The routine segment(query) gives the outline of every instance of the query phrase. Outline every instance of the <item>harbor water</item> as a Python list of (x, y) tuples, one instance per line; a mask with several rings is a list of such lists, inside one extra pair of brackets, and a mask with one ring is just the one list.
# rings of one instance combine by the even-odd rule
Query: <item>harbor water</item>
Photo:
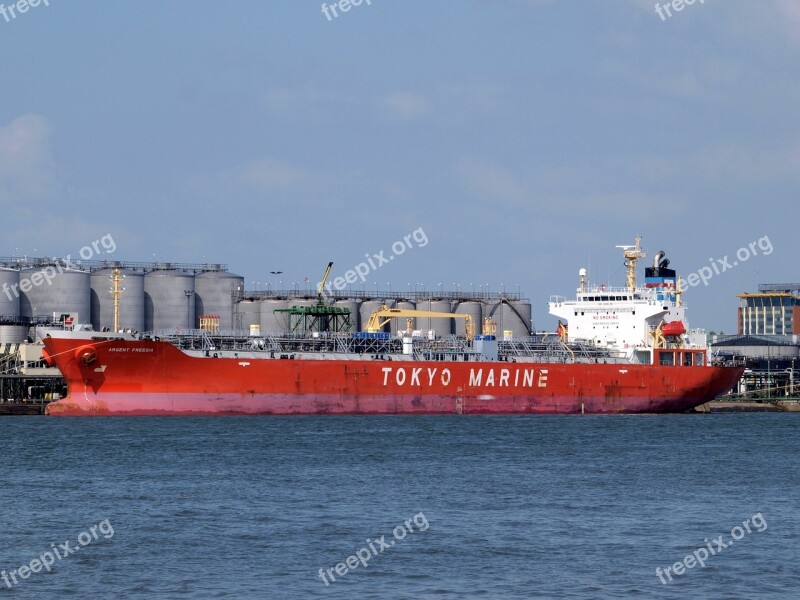
[(4, 523), (0, 533), (0, 598), (550, 598), (793, 598), (800, 587), (798, 463), (800, 421), (797, 415), (783, 413), (584, 417), (275, 417), (53, 419), (28, 416), (1, 420), (0, 448), (4, 461), (1, 495)]

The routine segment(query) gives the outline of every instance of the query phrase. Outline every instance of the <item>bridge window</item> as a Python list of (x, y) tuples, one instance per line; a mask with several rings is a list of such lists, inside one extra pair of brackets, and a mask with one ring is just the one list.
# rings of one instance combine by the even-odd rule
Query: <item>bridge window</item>
[(663, 366), (673, 366), (675, 363), (675, 351), (661, 351), (659, 354), (659, 364)]

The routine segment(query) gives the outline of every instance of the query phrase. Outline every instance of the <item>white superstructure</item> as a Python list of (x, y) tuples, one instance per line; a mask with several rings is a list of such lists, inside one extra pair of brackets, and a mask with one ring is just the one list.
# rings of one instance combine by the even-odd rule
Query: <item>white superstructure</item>
[(650, 359), (652, 348), (658, 346), (665, 336), (671, 341), (683, 345), (682, 331), (677, 335), (669, 335), (669, 326), (662, 332), (660, 328), (670, 322), (677, 332), (683, 329), (686, 323), (675, 271), (668, 268), (669, 262), (662, 251), (656, 254), (653, 266), (646, 269), (645, 286), (637, 285), (635, 269), (637, 260), (647, 256), (640, 248), (641, 237), (637, 237), (634, 246), (622, 246), (627, 270), (627, 287), (610, 287), (603, 285), (588, 285), (586, 269), (579, 270), (580, 282), (575, 301), (558, 296), (550, 297), (549, 312), (566, 323), (566, 331), (560, 330), (569, 342), (580, 340), (621, 352), (640, 362)]

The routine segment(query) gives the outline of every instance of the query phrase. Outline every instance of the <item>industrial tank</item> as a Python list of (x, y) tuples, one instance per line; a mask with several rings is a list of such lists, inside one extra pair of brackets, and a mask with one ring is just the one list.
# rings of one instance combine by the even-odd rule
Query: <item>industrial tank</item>
[(199, 323), (199, 317), (203, 315), (218, 315), (220, 319), (219, 324), (219, 329), (225, 331), (234, 329), (233, 315), (234, 309), (234, 295), (240, 293), (244, 290), (244, 278), (238, 275), (224, 271), (209, 271), (195, 275), (195, 315)]
[[(399, 332), (406, 331), (409, 317), (401, 317), (403, 318), (393, 319), (390, 324), (390, 328), (393, 336), (397, 336)], [(416, 310), (416, 305), (412, 302), (403, 300), (397, 302), (394, 308), (405, 310)], [(416, 319), (411, 316), (411, 327), (412, 331), (417, 328), (416, 325)]]
[(274, 310), (279, 309), (285, 309), (289, 307), (288, 300), (272, 299), (261, 301), (260, 321), (261, 331), (262, 334), (284, 334), (289, 332), (289, 315), (285, 312), (281, 312), (275, 313)]
[(14, 344), (21, 343), (27, 340), (29, 328), (27, 325), (11, 324), (5, 324), (0, 321), (0, 344)]
[(524, 328), (520, 331), (519, 336), (524, 337), (530, 336), (534, 328), (532, 320), (532, 305), (528, 302), (522, 302), (512, 301), (511, 304), (515, 311), (520, 317)]
[(58, 266), (51, 265), (46, 267), (25, 269), (20, 275), (20, 316), (33, 318), (44, 316), (58, 319), (59, 315), (66, 313), (77, 315), (76, 323), (86, 324), (91, 322), (90, 297), (90, 275), (88, 271), (68, 268), (62, 265)]
[[(382, 300), (367, 300), (362, 303), (359, 311), (360, 319), (360, 328), (363, 332), (367, 329), (367, 325), (373, 312), (380, 309), (386, 302)], [(381, 331), (388, 331), (388, 327), (384, 327)]]
[[(480, 302), (470, 301), (464, 301), (462, 302), (457, 302), (453, 312), (457, 314), (466, 314), (471, 316), (474, 329), (473, 333), (476, 335), (482, 333), (482, 307)], [(454, 319), (454, 330), (456, 335), (466, 337), (466, 319)]]
[(483, 305), (483, 315), (484, 319), (488, 317), (496, 323), (496, 334), (501, 340), (505, 332), (509, 330), (514, 338), (527, 337), (530, 335), (531, 318), (531, 303), (501, 301), (503, 302), (488, 303)]
[(235, 304), (234, 311), (234, 322), (232, 328), (241, 331), (249, 332), (251, 325), (256, 325), (260, 326), (261, 322), (261, 302), (252, 300), (243, 300)]
[[(124, 329), (131, 329), (142, 332), (145, 328), (145, 315), (144, 274), (126, 269), (120, 269), (120, 276), (125, 276), (120, 281), (120, 289), (124, 288), (119, 297), (119, 328)], [(111, 291), (113, 284), (112, 278), (114, 269), (110, 268), (94, 271), (90, 277), (90, 292), (91, 320), (93, 328), (97, 331), (107, 328), (113, 331), (114, 319), (114, 300)]]
[(19, 283), (20, 279), (20, 275), (19, 270), (0, 268), (0, 317), (5, 316), (14, 318), (19, 317), (20, 313)]
[[(417, 317), (417, 328), (425, 332), (433, 330), (437, 336), (443, 336), (453, 334), (453, 319), (440, 317)], [(451, 313), (451, 304), (449, 300), (441, 300), (430, 299), (417, 302), (417, 310)]]
[(180, 328), (196, 329), (197, 325), (195, 318), (195, 311), (194, 274), (189, 272), (177, 270), (156, 270), (146, 274), (144, 278), (145, 313), (145, 330), (162, 330)]
[(292, 298), (288, 299), (288, 307), (306, 307), (315, 306), (319, 303), (317, 299)]
[(346, 309), (350, 311), (350, 332), (360, 331), (361, 326), (360, 319), (360, 311), (361, 301), (352, 299), (346, 299), (344, 300), (338, 300), (334, 303), (334, 307)]
[[(286, 318), (287, 323), (287, 327), (290, 333), (301, 335), (308, 332), (304, 328), (309, 328), (312, 324), (310, 319), (304, 322), (304, 317), (301, 315), (297, 315), (292, 318), (291, 316), (286, 313), (277, 313), (276, 316), (280, 318)], [(317, 306), (319, 300), (315, 299), (290, 298), (288, 302), (289, 308), (310, 307)]]

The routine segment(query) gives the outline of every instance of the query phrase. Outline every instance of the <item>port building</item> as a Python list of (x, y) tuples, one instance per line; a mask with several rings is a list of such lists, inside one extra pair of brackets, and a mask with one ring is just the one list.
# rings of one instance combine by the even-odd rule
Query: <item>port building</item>
[(737, 294), (741, 301), (737, 317), (739, 335), (749, 336), (778, 335), (800, 335), (800, 283), (766, 283), (758, 285), (758, 292)]

